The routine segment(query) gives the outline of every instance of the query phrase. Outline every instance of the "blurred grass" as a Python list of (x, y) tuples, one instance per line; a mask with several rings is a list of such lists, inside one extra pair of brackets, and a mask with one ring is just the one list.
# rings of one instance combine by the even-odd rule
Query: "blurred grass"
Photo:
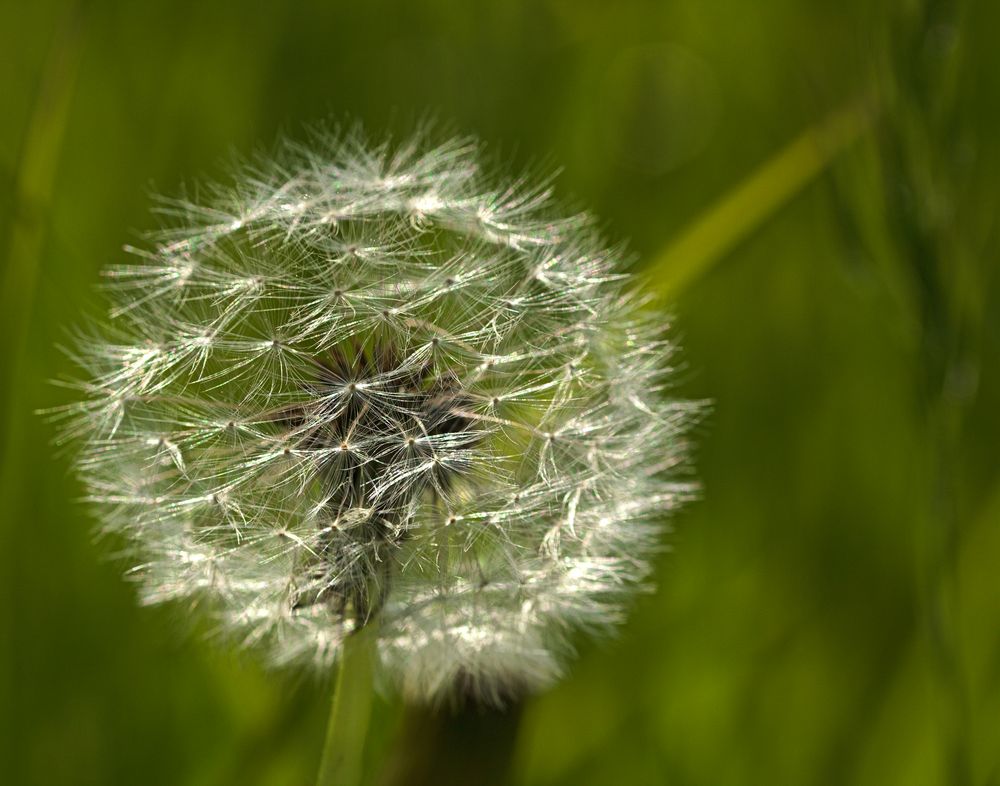
[[(97, 271), (151, 223), (146, 192), (219, 170), (218, 161), (325, 116), (360, 118), (373, 129), (400, 128), (429, 110), (484, 138), (516, 166), (551, 159), (564, 167), (559, 191), (594, 209), (614, 237), (628, 237), (655, 290), (672, 298), (686, 354), (680, 393), (715, 399), (714, 412), (696, 437), (704, 499), (680, 516), (658, 570), (659, 592), (641, 599), (622, 635), (612, 643), (580, 641), (581, 656), (567, 681), (529, 705), (518, 745), (518, 781), (525, 784), (1000, 784), (1000, 496), (996, 461), (1000, 421), (996, 247), (1000, 58), (992, 39), (1000, 14), (996, 5), (942, 2), (595, 2), (427, 3), (102, 2), (76, 3), (0, 4), (0, 248), (4, 249), (3, 495), (0, 507), (0, 774), (10, 784), (305, 784), (314, 776), (330, 687), (289, 675), (273, 675), (190, 632), (183, 609), (139, 609), (106, 544), (95, 544), (65, 457), (52, 454), (50, 428), (32, 412), (63, 399), (46, 381), (67, 370), (54, 344), (94, 300)], [(839, 108), (873, 91), (883, 104), (878, 126), (807, 187), (729, 201), (739, 183)], [(367, 755), (373, 771), (399, 723), (398, 706), (377, 701)], [(731, 204), (693, 246), (682, 239), (720, 204)], [(785, 174), (801, 185), (816, 172), (795, 159)]]
[(648, 272), (657, 279), (656, 291), (662, 301), (681, 296), (685, 287), (728, 253), (760, 224), (768, 219), (815, 178), (826, 170), (840, 153), (869, 129), (871, 107), (860, 101), (837, 111), (805, 131), (761, 165), (708, 209), (663, 252), (655, 260)]

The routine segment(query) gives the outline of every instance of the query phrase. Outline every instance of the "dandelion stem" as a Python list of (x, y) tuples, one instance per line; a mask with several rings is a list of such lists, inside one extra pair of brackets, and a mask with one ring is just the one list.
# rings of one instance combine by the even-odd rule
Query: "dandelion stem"
[(316, 786), (353, 786), (361, 782), (363, 749), (371, 712), (373, 685), (375, 630), (378, 626), (369, 623), (344, 641)]

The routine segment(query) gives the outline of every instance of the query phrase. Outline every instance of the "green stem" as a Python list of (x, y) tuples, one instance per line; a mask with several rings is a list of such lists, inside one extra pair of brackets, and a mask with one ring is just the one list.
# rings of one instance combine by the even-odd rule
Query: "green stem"
[(868, 128), (870, 119), (866, 101), (862, 100), (833, 114), (807, 130), (762, 164), (703, 213), (651, 264), (650, 271), (657, 278), (657, 292), (664, 299), (675, 299), (680, 291), (696, 279), (820, 174), (836, 157)]
[(339, 667), (317, 782), (317, 786), (355, 786), (361, 782), (363, 749), (371, 712), (376, 632), (377, 625), (370, 623), (345, 639)]
[[(25, 488), (27, 468), (35, 463), (26, 456), (40, 457), (32, 429), (32, 409), (38, 405), (37, 380), (51, 376), (42, 352), (29, 350), (35, 300), (60, 156), (73, 101), (84, 39), (81, 3), (69, 3), (48, 51), (33, 107), (24, 134), (16, 174), (5, 259), (0, 249), (0, 334), (4, 339), (4, 348), (0, 361), (0, 379), (11, 384), (0, 383), (0, 496), (4, 501), (5, 514), (0, 523), (0, 706), (12, 706), (14, 687), (12, 676), (18, 670), (15, 644), (19, 604), (10, 602), (25, 585), (27, 567), (14, 558), (15, 523), (29, 514)], [(0, 760), (12, 752), (18, 738), (6, 713), (0, 713)], [(8, 777), (17, 782), (18, 767)]]

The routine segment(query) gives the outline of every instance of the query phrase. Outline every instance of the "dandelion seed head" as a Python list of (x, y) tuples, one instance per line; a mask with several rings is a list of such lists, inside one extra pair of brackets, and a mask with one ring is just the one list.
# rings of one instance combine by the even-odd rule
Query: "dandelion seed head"
[(363, 625), (378, 625), (379, 656), (386, 674), (411, 697), (435, 701), (460, 688), (492, 701), (547, 685), (561, 673), (573, 629), (605, 629), (619, 622), (625, 603), (647, 577), (666, 518), (693, 490), (677, 473), (685, 454), (684, 434), (698, 406), (666, 396), (672, 345), (659, 315), (644, 308), (620, 270), (620, 252), (607, 247), (587, 215), (560, 216), (552, 204), (549, 185), (494, 177), (482, 169), (480, 147), (470, 139), (370, 143), (359, 130), (320, 133), (307, 145), (288, 142), (272, 159), (248, 164), (228, 184), (208, 187), (202, 201), (162, 200), (166, 224), (145, 249), (128, 248), (133, 260), (107, 270), (108, 318), (77, 341), (82, 399), (64, 410), (66, 439), (81, 442), (78, 467), (105, 532), (122, 533), (134, 547), (134, 576), (147, 603), (183, 599), (200, 604), (239, 642), (265, 650), (273, 662), (330, 666), (346, 637)]

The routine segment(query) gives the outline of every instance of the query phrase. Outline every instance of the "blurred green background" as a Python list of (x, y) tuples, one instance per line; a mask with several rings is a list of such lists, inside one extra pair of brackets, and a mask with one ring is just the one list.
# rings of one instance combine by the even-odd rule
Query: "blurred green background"
[[(371, 130), (400, 129), (429, 113), (481, 137), (515, 167), (560, 165), (559, 193), (599, 214), (613, 238), (628, 238), (651, 287), (672, 304), (685, 352), (679, 394), (715, 401), (695, 438), (703, 499), (680, 514), (658, 569), (658, 593), (640, 598), (628, 624), (614, 641), (585, 641), (568, 679), (527, 706), (513, 769), (518, 784), (907, 784), (1000, 784), (1000, 319), (996, 257), (1000, 121), (1000, 3), (974, 2), (571, 0), (388, 2), (3, 2), (0, 6), (0, 375), (0, 560), (0, 782), (7, 784), (307, 784), (314, 775), (328, 706), (328, 687), (295, 675), (273, 674), (190, 631), (184, 608), (139, 609), (106, 544), (95, 544), (67, 458), (52, 449), (53, 428), (33, 411), (67, 400), (49, 381), (68, 367), (55, 346), (95, 298), (98, 271), (153, 224), (147, 194), (224, 172), (223, 161), (325, 117), (361, 119)], [(372, 772), (392, 747), (401, 712), (391, 698), (378, 701), (367, 753)], [(823, 119), (846, 108), (858, 139), (829, 141)]]

